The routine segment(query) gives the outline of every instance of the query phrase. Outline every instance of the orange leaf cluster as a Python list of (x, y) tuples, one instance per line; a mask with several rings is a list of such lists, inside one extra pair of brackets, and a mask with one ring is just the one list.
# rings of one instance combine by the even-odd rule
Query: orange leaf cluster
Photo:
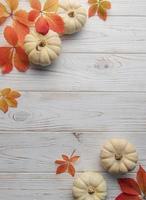
[(29, 19), (31, 22), (35, 22), (35, 25), (36, 31), (44, 35), (48, 33), (49, 29), (53, 30), (54, 31), (59, 33), (63, 33), (64, 31), (64, 23), (61, 17), (58, 15), (56, 13), (58, 9), (59, 5), (59, 1), (57, 0), (46, 0), (43, 6), (41, 4), (39, 0), (29, 0), (32, 9), (29, 14)]
[(70, 155), (72, 156), (62, 155), (62, 160), (56, 160), (55, 163), (59, 165), (59, 166), (56, 171), (56, 174), (59, 174), (67, 172), (68, 173), (72, 176), (76, 175), (75, 174), (75, 170), (74, 163), (79, 160), (80, 156), (76, 156), (76, 155), (74, 156), (75, 151), (72, 151), (74, 152)]
[(0, 25), (1, 25), (9, 18), (11, 18), (13, 21), (13, 26), (17, 32), (19, 40), (22, 44), (25, 36), (29, 31), (29, 26), (28, 28), (29, 23), (28, 18), (28, 13), (24, 10), (18, 10), (19, 0), (6, 0), (6, 2), (7, 6), (6, 6), (1, 3), (0, 4)]
[(118, 180), (120, 181), (118, 181), (121, 188), (122, 192), (116, 199), (117, 200), (138, 200), (145, 199), (146, 197), (146, 171), (140, 166), (138, 171), (137, 174), (136, 180), (135, 180), (131, 178), (123, 178)]
[(107, 18), (107, 9), (110, 9), (111, 7), (111, 3), (109, 1), (105, 0), (88, 0), (88, 3), (91, 4), (91, 5), (88, 11), (88, 16), (91, 17), (95, 15), (96, 15), (96, 12), (100, 18), (105, 21)]
[(3, 73), (8, 73), (13, 70), (13, 66), (15, 66), (17, 70), (21, 72), (25, 72), (28, 68), (29, 63), (28, 58), (28, 57), (25, 52), (23, 48), (19, 45), (18, 41), (18, 36), (16, 32), (13, 27), (7, 26), (4, 31), (4, 36), (6, 40), (10, 45), (10, 47), (0, 47), (0, 67)]
[(0, 110), (2, 110), (5, 114), (8, 110), (8, 107), (15, 107), (13, 108), (17, 107), (17, 100), (15, 100), (21, 96), (20, 93), (9, 88), (4, 88), (6, 89), (0, 90)]

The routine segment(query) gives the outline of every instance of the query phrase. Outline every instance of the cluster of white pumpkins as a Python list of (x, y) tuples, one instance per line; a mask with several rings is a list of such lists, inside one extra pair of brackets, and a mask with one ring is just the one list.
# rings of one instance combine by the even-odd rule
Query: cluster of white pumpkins
[[(47, 66), (51, 64), (59, 55), (61, 50), (61, 40), (58, 34), (55, 32), (51, 30), (45, 35), (41, 35), (34, 30), (26, 36), (24, 43), (24, 48), (26, 53), (27, 53), (29, 60), (32, 64), (43, 66)], [(59, 7), (58, 13), (62, 18), (64, 22), (65, 29), (64, 34), (72, 34), (78, 32), (82, 29), (85, 24), (87, 20), (87, 12), (79, 3), (75, 1), (65, 0), (64, 2), (60, 4), (60, 9)]]
[[(134, 146), (124, 139), (111, 139), (104, 145), (100, 155), (101, 163), (105, 170), (112, 174), (124, 174), (134, 169), (135, 168), (138, 161), (138, 155)], [(73, 184), (73, 195), (75, 199), (80, 200), (105, 200), (107, 196), (107, 185), (105, 180), (102, 175), (96, 172), (88, 171), (90, 172), (85, 172), (78, 176), (75, 180)]]

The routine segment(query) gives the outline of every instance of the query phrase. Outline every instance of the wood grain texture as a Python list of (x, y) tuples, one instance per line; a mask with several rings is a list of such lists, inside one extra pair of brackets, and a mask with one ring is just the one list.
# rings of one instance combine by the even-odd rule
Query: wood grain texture
[[(75, 53), (79, 52), (86, 53), (115, 53), (146, 53), (146, 37), (145, 39), (146, 31), (146, 18), (144, 17), (126, 17), (118, 16), (116, 17), (111, 17), (105, 22), (94, 17), (88, 20), (87, 24), (81, 32), (70, 36), (66, 36), (62, 37), (62, 52), (66, 52)], [(1, 31), (0, 39), (0, 43), (3, 44), (5, 43), (2, 34), (2, 30), (4, 29), (0, 29)]]
[[(30, 174), (25, 174), (21, 173), (21, 174), (14, 173), (10, 174), (7, 174), (3, 173), (5, 174), (0, 174), (0, 199), (13, 200), (19, 199), (24, 200), (36, 200), (61, 199), (68, 200), (73, 199), (72, 196), (72, 188), (73, 178), (70, 177), (66, 175), (58, 176), (57, 176), (53, 174), (44, 173)], [(107, 182), (108, 186), (108, 195), (107, 200), (111, 200), (115, 199), (116, 195), (118, 195), (120, 191), (117, 182), (115, 178), (109, 175), (104, 173), (103, 175)], [(129, 173), (129, 177), (134, 177), (134, 175), (130, 174)]]
[(125, 91), (146, 92), (145, 76), (146, 77), (146, 54), (114, 54), (116, 55), (110, 54), (82, 54), (63, 53), (55, 63), (47, 69), (43, 71), (32, 69), (27, 71), (27, 73), (19, 73), (15, 70), (11, 73), (6, 76), (0, 77), (0, 87), (2, 88), (10, 86), (13, 88), (20, 90), (27, 91), (77, 91)]
[(18, 109), (13, 109), (5, 115), (1, 111), (0, 116), (1, 123), (0, 130), (10, 130), (21, 131), (25, 130), (38, 131), (42, 131), (46, 130), (53, 131), (63, 130), (102, 131), (145, 131), (146, 125), (146, 110), (144, 109), (146, 106), (146, 93), (134, 93), (124, 92), (120, 93), (104, 92), (85, 92), (87, 93), (82, 92), (78, 93), (64, 92), (51, 93), (51, 92), (27, 92), (22, 94)]
[[(71, 155), (74, 149), (76, 149), (76, 154), (81, 155), (80, 161), (76, 163), (76, 168), (78, 172), (90, 170), (96, 170), (101, 172), (105, 172), (100, 165), (100, 161), (99, 157), (103, 144), (109, 139), (114, 137), (123, 138), (134, 144), (138, 152), (139, 156), (139, 161), (142, 165), (146, 165), (146, 157), (144, 152), (146, 151), (145, 138), (145, 132), (108, 132), (50, 132), (46, 131), (34, 132), (23, 132), (17, 133), (8, 131), (3, 134), (1, 130), (0, 135), (0, 172), (6, 173), (10, 171), (14, 173), (55, 173), (56, 169), (56, 165), (54, 163), (55, 160), (61, 158), (61, 154)], [(58, 177), (56, 175), (56, 180)]]
[[(19, 73), (15, 70), (10, 74), (4, 76), (0, 75), (0, 88), (9, 87), (22, 91), (22, 96), (19, 100), (19, 105), (17, 109), (11, 109), (5, 116), (0, 110), (0, 199), (5, 200), (59, 200), (57, 199), (69, 200), (73, 199), (71, 192), (73, 178), (65, 174), (56, 177), (54, 160), (60, 157), (61, 153), (70, 154), (75, 148), (82, 159), (76, 165), (77, 173), (88, 170), (96, 170), (102, 173), (108, 184), (108, 200), (113, 200), (119, 192), (119, 188), (117, 184), (116, 178), (106, 174), (100, 165), (99, 158), (100, 149), (106, 140), (115, 137), (125, 138), (136, 146), (139, 156), (139, 164), (142, 164), (146, 169), (146, 158), (145, 154), (146, 148), (146, 62), (146, 0), (137, 1), (133, 0), (112, 0), (112, 10), (110, 10), (108, 19), (105, 23), (96, 17), (89, 19), (83, 31), (75, 35), (62, 37), (62, 53), (57, 61), (50, 67), (43, 71), (31, 69), (26, 73)], [(20, 0), (20, 6), (29, 10), (29, 0)], [(0, 45), (5, 44), (2, 35), (4, 27), (0, 27)], [(83, 6), (88, 8), (88, 3), (84, 0), (80, 0)], [(135, 177), (136, 168), (132, 173), (128, 174), (127, 177)], [(10, 24), (9, 20), (6, 24)]]

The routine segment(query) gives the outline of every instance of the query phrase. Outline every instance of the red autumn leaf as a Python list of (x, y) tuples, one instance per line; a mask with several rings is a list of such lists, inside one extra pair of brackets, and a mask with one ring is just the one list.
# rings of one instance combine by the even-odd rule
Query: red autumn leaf
[(75, 163), (78, 159), (79, 160), (80, 157), (78, 156), (74, 156), (75, 151), (72, 151), (74, 152), (70, 155), (72, 156), (68, 156), (63, 154), (62, 157), (63, 160), (57, 160), (56, 159), (55, 164), (59, 164), (60, 166), (57, 168), (56, 173), (56, 174), (60, 174), (66, 172), (67, 172), (72, 176), (76, 175), (75, 174), (74, 161)]
[(124, 193), (121, 193), (118, 197), (117, 196), (115, 200), (140, 200), (142, 199), (138, 196), (129, 195)]
[(18, 42), (18, 37), (15, 31), (14, 32), (14, 28), (13, 30), (10, 26), (7, 26), (4, 31), (4, 36), (8, 43), (13, 46), (16, 46)]
[(71, 164), (69, 164), (68, 169), (68, 173), (72, 176), (74, 177), (75, 175), (75, 169), (73, 165)]
[(140, 166), (138, 171), (137, 174), (137, 181), (141, 190), (145, 196), (146, 194), (146, 171), (141, 167), (143, 166)]
[(59, 15), (51, 13), (48, 13), (47, 16), (46, 20), (47, 19), (50, 26), (50, 29), (58, 33), (64, 33), (64, 21), (63, 20)]
[[(18, 8), (19, 1), (17, 0), (6, 0), (6, 1), (8, 8), (8, 10), (6, 6), (1, 3), (0, 4), (0, 25), (1, 25), (8, 19), (6, 18), (11, 18), (13, 21), (13, 25), (19, 24), (20, 25), (18, 30), (20, 31), (16, 33), (18, 33), (19, 40), (21, 43), (22, 44), (26, 35), (29, 31), (29, 27), (28, 14), (25, 10), (17, 10)], [(15, 30), (17, 31), (17, 29), (15, 26)], [(21, 36), (20, 38), (19, 36), (20, 34)], [(8, 11), (11, 10), (11, 12)], [(25, 30), (25, 31), (23, 30), (24, 28)]]
[[(42, 9), (41, 10), (40, 1), (38, 0), (30, 0), (30, 4), (32, 8), (32, 9), (29, 13), (28, 19), (32, 22), (35, 22), (35, 27), (37, 27), (36, 31), (37, 30), (40, 33), (45, 34), (43, 33), (47, 32), (47, 24), (48, 22), (49, 26), (49, 28), (54, 31), (59, 33), (63, 33), (64, 31), (64, 22), (60, 16), (56, 14), (57, 10), (59, 6), (59, 1), (57, 0), (46, 0)], [(43, 24), (43, 28), (40, 29), (40, 25), (37, 24)], [(47, 23), (42, 21), (44, 21), (44, 19), (48, 21), (47, 22)], [(41, 30), (42, 29), (44, 30)]]
[(0, 47), (0, 67), (2, 71), (2, 73), (9, 73), (13, 68), (15, 66), (17, 70), (23, 72), (27, 70), (29, 64), (28, 57), (25, 52), (24, 49), (22, 49), (21, 45), (20, 47), (18, 41), (18, 37), (13, 27), (7, 26), (4, 31), (4, 34), (5, 38), (7, 41), (11, 46), (9, 47)]
[(56, 174), (58, 174), (65, 173), (67, 169), (67, 165), (65, 164), (60, 165), (57, 169), (56, 172)]
[(38, 10), (34, 10), (36, 9), (32, 10), (29, 12), (29, 16), (28, 17), (29, 21), (33, 22), (37, 19), (40, 14), (40, 11)]
[(125, 194), (136, 195), (140, 195), (141, 193), (140, 189), (137, 183), (134, 179), (128, 178), (121, 178), (123, 179), (119, 179), (118, 182), (121, 188), (122, 192), (127, 193)]
[(105, 21), (107, 18), (107, 9), (111, 9), (111, 3), (107, 0), (88, 0), (88, 3), (92, 5), (90, 6), (88, 12), (88, 16), (91, 17), (95, 15), (96, 15), (96, 12), (100, 18)]
[(30, 2), (31, 8), (41, 11), (41, 2), (38, 0), (29, 0)]
[(45, 18), (42, 16), (38, 18), (35, 24), (36, 31), (41, 34), (44, 35), (46, 35), (48, 33), (49, 29), (49, 24), (46, 19), (47, 18)]

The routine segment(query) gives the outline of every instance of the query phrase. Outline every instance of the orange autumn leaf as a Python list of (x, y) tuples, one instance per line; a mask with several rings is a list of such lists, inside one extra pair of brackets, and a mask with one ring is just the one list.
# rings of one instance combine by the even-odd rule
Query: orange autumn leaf
[[(18, 34), (19, 40), (19, 41), (22, 45), (24, 40), (25, 35), (29, 33), (29, 26), (28, 13), (24, 10), (18, 10), (19, 1), (17, 0), (6, 0), (7, 6), (7, 7), (1, 3), (0, 4), (0, 25), (1, 25), (9, 18), (11, 18), (13, 21), (13, 25)], [(17, 26), (19, 26), (19, 29), (17, 29)], [(24, 28), (25, 30), (25, 31), (23, 30)]]
[(19, 44), (18, 41), (18, 36), (15, 31), (13, 27), (7, 26), (4, 31), (4, 36), (6, 40), (10, 45), (10, 47), (0, 47), (0, 68), (2, 71), (2, 73), (9, 73), (13, 68), (15, 66), (17, 70), (21, 72), (25, 72), (28, 68), (29, 63), (28, 58), (28, 57), (25, 52)]
[(96, 15), (96, 12), (100, 18), (105, 21), (107, 18), (107, 9), (111, 9), (111, 3), (107, 0), (88, 0), (88, 3), (92, 5), (90, 6), (88, 12), (88, 16), (91, 17), (95, 15)]
[(143, 166), (140, 166), (137, 174), (137, 181), (141, 190), (146, 197), (146, 171), (141, 167)]
[(42, 16), (38, 18), (35, 24), (36, 31), (41, 34), (44, 35), (46, 35), (48, 33), (49, 29), (49, 24), (47, 20), (45, 20), (47, 19)]
[(56, 160), (55, 163), (56, 164), (60, 165), (57, 167), (56, 174), (59, 174), (67, 172), (68, 173), (72, 176), (76, 175), (75, 174), (75, 170), (74, 163), (79, 160), (80, 156), (74, 156), (75, 151), (72, 151), (74, 152), (70, 155), (72, 156), (68, 156), (63, 154), (62, 156), (62, 160)]
[[(59, 33), (63, 33), (64, 31), (64, 22), (62, 18), (58, 15), (56, 13), (59, 6), (59, 1), (57, 0), (46, 0), (43, 6), (41, 6), (41, 4), (39, 0), (29, 0), (31, 5), (32, 9), (29, 13), (28, 19), (32, 22), (36, 23), (35, 24), (36, 30), (37, 31), (40, 33), (41, 33), (40, 28), (41, 27), (42, 27), (41, 29), (45, 29), (41, 31), (44, 32), (41, 34), (44, 34), (44, 33), (47, 28), (47, 24), (48, 22), (48, 31), (49, 29), (49, 28), (54, 31)], [(47, 19), (47, 23), (46, 22)], [(39, 32), (38, 30), (39, 28)], [(41, 26), (40, 25), (41, 23)]]
[(15, 100), (21, 96), (21, 94), (17, 91), (15, 91), (9, 88), (4, 88), (6, 89), (0, 90), (0, 110), (1, 110), (5, 113), (7, 112), (9, 107), (11, 107), (16, 108), (17, 106), (17, 100)]

